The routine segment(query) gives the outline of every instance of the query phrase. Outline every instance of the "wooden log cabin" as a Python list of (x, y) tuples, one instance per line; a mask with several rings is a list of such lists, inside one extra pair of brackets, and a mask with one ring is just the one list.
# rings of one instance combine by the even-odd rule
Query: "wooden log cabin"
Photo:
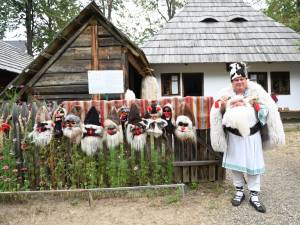
[[(141, 93), (141, 82), (143, 77), (153, 75), (143, 51), (132, 42), (108, 20), (104, 17), (96, 3), (93, 1), (83, 9), (76, 18), (75, 18), (57, 34), (56, 38), (36, 57), (34, 61), (25, 68), (20, 75), (9, 84), (17, 89), (23, 100), (41, 99), (44, 100), (52, 100), (91, 99), (93, 96), (89, 94), (88, 87), (88, 70), (123, 70), (124, 82), (124, 90), (130, 89), (134, 91), (138, 99)], [(122, 94), (115, 95), (111, 94), (105, 98), (112, 99), (118, 99), (122, 98)], [(7, 87), (1, 95), (9, 88)]]

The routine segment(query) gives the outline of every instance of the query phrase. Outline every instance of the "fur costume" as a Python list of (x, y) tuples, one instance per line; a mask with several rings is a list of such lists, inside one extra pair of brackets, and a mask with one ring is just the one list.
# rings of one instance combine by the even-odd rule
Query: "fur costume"
[(74, 144), (79, 144), (81, 139), (82, 134), (80, 118), (77, 116), (71, 113), (65, 117), (63, 132), (63, 135), (70, 139), (70, 142)]
[(143, 78), (142, 83), (141, 98), (144, 99), (153, 100), (157, 100), (158, 88), (158, 84), (156, 78), (153, 76), (145, 76), (147, 77)]
[(46, 106), (42, 106), (38, 111), (36, 115), (35, 122), (33, 129), (33, 131), (29, 134), (29, 138), (32, 138), (32, 141), (36, 146), (43, 147), (49, 144), (52, 138), (53, 133), (53, 129), (52, 122), (50, 119), (48, 110), (47, 110)]
[[(263, 147), (265, 148), (269, 148), (285, 144), (285, 136), (279, 112), (277, 106), (272, 99), (268, 93), (258, 84), (254, 82), (247, 80), (247, 90), (248, 96), (256, 96), (261, 103), (264, 104), (268, 111), (266, 126), (261, 131), (262, 135)], [(210, 116), (211, 132), (210, 130), (211, 142), (212, 146), (215, 151), (220, 152), (225, 152), (227, 148), (227, 144), (226, 135), (223, 128), (222, 123), (222, 113), (217, 100), (211, 108)], [(230, 86), (221, 90), (218, 95), (220, 99), (225, 96), (229, 97), (236, 96), (231, 84)]]
[(146, 143), (146, 139), (147, 135), (146, 131), (147, 127), (147, 123), (140, 117), (140, 113), (138, 108), (136, 104), (133, 103), (130, 108), (130, 111), (128, 117), (128, 121), (126, 127), (126, 137), (127, 141), (131, 146), (135, 150), (139, 151), (143, 150)]
[(115, 108), (112, 109), (112, 110), (105, 121), (104, 122), (104, 139), (108, 148), (111, 149), (112, 149), (118, 146), (122, 143), (123, 143), (123, 134), (122, 125), (119, 117)]
[(86, 116), (82, 130), (83, 132), (83, 136), (81, 142), (81, 147), (82, 151), (86, 153), (87, 155), (91, 155), (95, 154), (98, 150), (103, 148), (103, 138), (102, 140), (103, 134), (103, 128), (100, 124), (100, 119), (99, 114), (95, 107), (91, 107)]
[(184, 106), (182, 106), (183, 109), (183, 113), (176, 118), (175, 127), (175, 135), (180, 141), (187, 142), (196, 143), (197, 140), (195, 127), (194, 126), (195, 122), (194, 117), (192, 113), (189, 108)]

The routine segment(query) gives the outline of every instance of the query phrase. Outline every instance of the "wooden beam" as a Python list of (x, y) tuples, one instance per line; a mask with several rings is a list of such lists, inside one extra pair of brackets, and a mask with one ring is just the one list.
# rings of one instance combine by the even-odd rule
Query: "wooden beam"
[(122, 65), (124, 80), (124, 92), (126, 92), (126, 91), (129, 87), (129, 76), (128, 59), (128, 52), (127, 48), (122, 48)]
[(173, 164), (174, 167), (178, 167), (195, 166), (199, 166), (216, 165), (220, 163), (220, 161), (218, 160), (204, 160), (202, 161), (174, 161)]
[[(27, 84), (28, 87), (30, 87), (37, 81), (38, 81), (45, 71), (54, 63), (56, 59), (64, 53), (64, 52), (69, 46), (80, 34), (89, 24), (89, 21), (87, 21), (81, 28), (77, 30), (73, 36), (59, 49), (53, 56), (39, 71)], [(25, 91), (26, 89), (24, 88), (21, 92), (20, 90), (20, 95), (22, 95)]]
[(97, 20), (95, 24), (94, 22), (91, 26), (91, 44), (92, 60), (92, 70), (98, 70), (98, 42), (97, 33), (98, 35), (97, 28)]
[(140, 64), (136, 59), (131, 53), (126, 54), (128, 55), (128, 60), (133, 67), (137, 70), (140, 75), (145, 76), (145, 73), (143, 69)]

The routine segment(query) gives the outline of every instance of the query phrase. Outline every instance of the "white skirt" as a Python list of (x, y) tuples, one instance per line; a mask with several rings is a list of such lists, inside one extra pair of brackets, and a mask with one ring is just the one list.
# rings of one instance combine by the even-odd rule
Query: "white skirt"
[(227, 150), (224, 154), (223, 159), (223, 167), (229, 169), (246, 173), (250, 175), (255, 175), (264, 173), (265, 169), (263, 156), (262, 143), (260, 132), (258, 132), (250, 136), (244, 137), (238, 136), (229, 132), (228, 133), (228, 146)]

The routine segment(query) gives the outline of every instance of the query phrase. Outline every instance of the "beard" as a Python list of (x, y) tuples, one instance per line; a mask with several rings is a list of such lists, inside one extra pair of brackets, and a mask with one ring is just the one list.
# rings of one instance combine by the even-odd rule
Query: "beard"
[(49, 144), (52, 138), (52, 130), (47, 130), (43, 132), (34, 131), (29, 135), (32, 136), (33, 142), (36, 146), (43, 147)]
[(121, 128), (120, 130), (115, 133), (116, 134), (111, 135), (107, 134), (107, 131), (105, 134), (105, 138), (106, 144), (109, 149), (112, 149), (116, 147), (122, 143), (123, 143), (123, 133)]
[(103, 147), (103, 142), (101, 137), (93, 136), (87, 136), (82, 139), (81, 140), (81, 147), (82, 151), (86, 153), (86, 154), (90, 156), (95, 154), (97, 151), (99, 149)]
[(181, 131), (181, 128), (179, 127), (175, 129), (175, 136), (180, 140), (184, 142), (187, 142), (196, 143), (196, 134), (193, 128), (186, 128), (185, 131)]
[(254, 109), (251, 105), (247, 104), (245, 106), (241, 106), (233, 107), (234, 108), (227, 107), (225, 112), (223, 116), (222, 123), (224, 125), (227, 127), (232, 127), (230, 128), (238, 129), (240, 133), (243, 137), (251, 135), (250, 134), (250, 128), (252, 125), (248, 119), (254, 116), (255, 118), (255, 113)]
[(70, 128), (68, 127), (63, 129), (63, 135), (70, 139), (71, 143), (78, 144), (79, 144), (81, 139), (82, 133), (82, 131), (80, 127), (74, 127)]
[(146, 140), (147, 134), (145, 132), (138, 135), (134, 135), (131, 130), (132, 125), (130, 124), (128, 124), (126, 131), (126, 135), (127, 141), (131, 146), (134, 149), (138, 151), (142, 150), (144, 147), (146, 143), (147, 138)]

